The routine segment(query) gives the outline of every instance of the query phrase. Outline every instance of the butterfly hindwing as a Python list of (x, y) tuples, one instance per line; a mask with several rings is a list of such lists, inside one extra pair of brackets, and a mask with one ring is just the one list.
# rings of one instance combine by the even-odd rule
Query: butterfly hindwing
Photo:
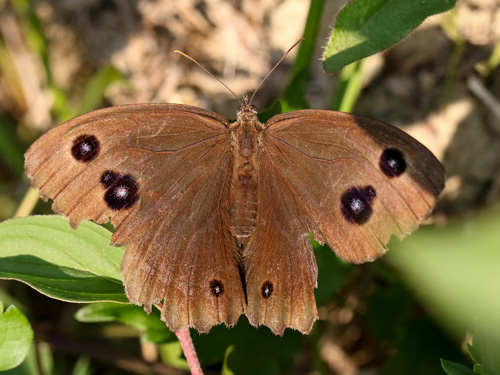
[(289, 327), (308, 334), (317, 318), (317, 312), (314, 294), (317, 278), (317, 268), (309, 233), (312, 232), (321, 241), (321, 237), (312, 219), (287, 179), (278, 172), (272, 161), (274, 150), (264, 149), (259, 159), (258, 184), (258, 218), (254, 235), (244, 253), (244, 258), (248, 304), (246, 314), (253, 325), (266, 325), (276, 334), (283, 334), (285, 328)]

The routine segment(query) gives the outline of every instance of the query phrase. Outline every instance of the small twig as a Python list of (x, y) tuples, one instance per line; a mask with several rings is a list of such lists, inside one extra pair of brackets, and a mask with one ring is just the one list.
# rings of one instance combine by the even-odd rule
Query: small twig
[(185, 356), (189, 366), (192, 375), (204, 375), (200, 365), (197, 354), (195, 349), (190, 335), (189, 328), (185, 327), (176, 332), (175, 333), (180, 343)]
[[(467, 80), (467, 86), (476, 96), (491, 112), (497, 121), (497, 123), (500, 122), (500, 103), (496, 97), (485, 87), (479, 79), (474, 76), (470, 76)], [(499, 126), (494, 130), (500, 131)]]

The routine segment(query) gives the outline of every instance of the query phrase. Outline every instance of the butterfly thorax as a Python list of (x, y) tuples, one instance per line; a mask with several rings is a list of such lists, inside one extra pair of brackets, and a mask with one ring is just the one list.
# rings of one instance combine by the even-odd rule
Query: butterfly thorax
[(236, 122), (231, 125), (233, 146), (235, 161), (231, 189), (231, 218), (232, 222), (231, 231), (240, 246), (246, 246), (254, 231), (257, 217), (257, 160), (260, 144), (260, 138), (262, 134), (263, 126), (258, 120), (256, 108), (248, 103), (245, 97), (241, 107), (238, 108), (238, 116)]

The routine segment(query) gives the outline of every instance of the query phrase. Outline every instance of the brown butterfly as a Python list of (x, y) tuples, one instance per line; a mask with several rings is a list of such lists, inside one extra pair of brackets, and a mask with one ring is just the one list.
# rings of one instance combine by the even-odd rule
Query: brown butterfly
[(243, 312), (254, 326), (266, 325), (276, 334), (282, 334), (287, 326), (307, 334), (318, 317), (314, 294), (317, 283), (317, 267), (308, 233), (321, 243), (327, 243), (342, 260), (355, 263), (372, 261), (384, 253), (391, 234), (401, 238), (416, 229), (420, 222), (430, 214), (444, 186), (444, 169), (430, 151), (403, 131), (382, 122), (346, 113), (322, 110), (301, 110), (274, 116), (263, 125), (258, 119), (256, 109), (246, 97), (237, 111), (237, 120), (232, 122), (216, 113), (192, 106), (173, 104), (144, 104), (120, 106), (94, 111), (65, 122), (44, 135), (32, 145), (26, 154), (26, 173), (45, 200), (52, 199), (54, 211), (66, 215), (74, 228), (85, 218), (100, 223), (111, 221), (115, 228), (111, 244), (127, 246), (121, 265), (128, 299), (150, 311), (153, 304), (163, 301), (161, 316), (172, 331), (191, 326), (204, 333), (220, 322), (232, 327)]

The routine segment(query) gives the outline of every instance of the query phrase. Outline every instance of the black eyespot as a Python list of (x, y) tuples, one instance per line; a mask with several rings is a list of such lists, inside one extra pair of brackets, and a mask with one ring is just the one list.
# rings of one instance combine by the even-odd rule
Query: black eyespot
[(269, 280), (264, 282), (261, 288), (261, 293), (263, 298), (267, 299), (272, 295), (273, 291), (273, 285)]
[(215, 297), (217, 297), (221, 296), (224, 292), (224, 287), (223, 283), (219, 280), (213, 279), (215, 280), (211, 280), (209, 284), (210, 285), (210, 289), (212, 293)]
[(402, 153), (397, 149), (393, 148), (389, 148), (384, 150), (380, 157), (379, 166), (382, 171), (387, 177), (391, 178), (400, 176), (406, 169), (406, 162)]
[(376, 190), (371, 186), (369, 185), (363, 188), (352, 187), (343, 194), (341, 198), (341, 210), (343, 215), (348, 222), (359, 224), (363, 224), (368, 221), (373, 213), (373, 210), (371, 204), (376, 195)]
[(96, 158), (100, 151), (100, 143), (98, 139), (93, 135), (80, 135), (73, 141), (73, 145), (71, 151), (74, 158), (79, 161), (85, 162), (89, 162)]
[(116, 181), (109, 186), (104, 196), (105, 201), (109, 207), (113, 210), (119, 210), (130, 207), (134, 205), (138, 198), (138, 193), (139, 187), (133, 177), (128, 174), (118, 178)]
[(112, 171), (106, 170), (101, 176), (100, 183), (106, 188), (108, 188), (119, 179), (120, 175), (117, 173)]

